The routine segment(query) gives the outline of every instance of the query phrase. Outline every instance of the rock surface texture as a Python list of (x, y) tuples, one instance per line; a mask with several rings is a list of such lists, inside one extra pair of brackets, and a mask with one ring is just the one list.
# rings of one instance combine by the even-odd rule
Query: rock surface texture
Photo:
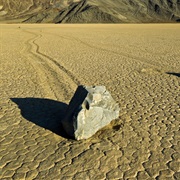
[(76, 91), (69, 105), (65, 119), (62, 122), (64, 128), (67, 134), (74, 138), (78, 140), (85, 139), (89, 138), (90, 137), (94, 134), (100, 129), (107, 125), (114, 119), (118, 118), (119, 114), (119, 107), (117, 103), (115, 102), (110, 94), (106, 89), (105, 86), (79, 86)]

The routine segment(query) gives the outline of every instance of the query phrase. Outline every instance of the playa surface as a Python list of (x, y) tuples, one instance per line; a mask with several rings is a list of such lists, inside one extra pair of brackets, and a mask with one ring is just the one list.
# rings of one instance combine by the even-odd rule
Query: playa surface
[[(0, 179), (30, 179), (84, 179), (162, 179), (180, 179), (179, 150), (180, 150), (179, 131), (180, 109), (179, 110), (180, 92), (180, 25), (176, 24), (116, 25), (34, 25), (23, 24), (8, 25), (2, 24), (0, 28)], [(67, 105), (79, 84), (86, 85), (105, 85), (120, 106), (120, 113), (119, 118), (87, 140), (77, 141), (70, 139), (65, 135), (59, 122), (63, 118)]]

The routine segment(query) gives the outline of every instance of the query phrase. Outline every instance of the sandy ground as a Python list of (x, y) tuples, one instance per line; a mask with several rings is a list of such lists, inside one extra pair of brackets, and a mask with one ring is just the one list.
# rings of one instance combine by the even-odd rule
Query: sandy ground
[[(151, 25), (145, 25), (0, 25), (0, 179), (30, 179), (45, 179), (49, 180), (64, 179), (117, 179), (158, 179), (163, 180), (168, 179), (180, 179), (180, 169), (179, 152), (180, 148), (179, 133), (180, 108), (179, 110), (180, 93), (180, 25), (167, 24)], [(78, 84), (93, 85), (105, 85), (120, 106), (120, 117), (88, 140), (76, 141), (69, 139), (63, 132), (59, 122), (62, 118), (65, 110)]]

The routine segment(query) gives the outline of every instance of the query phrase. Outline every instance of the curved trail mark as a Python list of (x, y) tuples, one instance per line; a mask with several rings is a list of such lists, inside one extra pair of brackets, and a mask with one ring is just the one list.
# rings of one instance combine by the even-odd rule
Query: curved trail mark
[(39, 35), (39, 37), (33, 40), (33, 43), (36, 47), (36, 53), (50, 60), (56, 65), (65, 73), (73, 80), (76, 85), (80, 85), (80, 83), (78, 79), (68, 70), (63, 66), (56, 61), (51, 57), (47, 55), (46, 55), (41, 52), (40, 52), (39, 48), (40, 49), (39, 45), (36, 43), (37, 40), (43, 36), (41, 35)]
[[(74, 92), (73, 91), (78, 84), (80, 84), (80, 83), (74, 76), (74, 75), (65, 68), (58, 63), (52, 58), (40, 52), (40, 48), (38, 44), (36, 42), (38, 39), (42, 37), (42, 35), (38, 34), (26, 30), (22, 30), (25, 32), (30, 34), (34, 36), (34, 37), (30, 39), (25, 43), (26, 47), (24, 51), (28, 54), (28, 56), (31, 60), (30, 62), (33, 66), (36, 71), (39, 75), (39, 79), (41, 80), (41, 84), (43, 89), (46, 88), (46, 91), (51, 94), (55, 94), (54, 95), (57, 100), (59, 95), (62, 91), (63, 89), (63, 98), (68, 101), (70, 97), (69, 97), (71, 93), (67, 93), (70, 91)], [(59, 91), (61, 88), (61, 92)]]
[(71, 41), (75, 41), (80, 43), (90, 48), (106, 52), (117, 55), (122, 57), (129, 58), (135, 61), (145, 64), (154, 68), (157, 70), (159, 70), (160, 64), (156, 65), (149, 63), (148, 59), (143, 58), (131, 55), (127, 53), (121, 52), (119, 53), (113, 50), (108, 49), (99, 47), (100, 46), (95, 46), (83, 41), (76, 37), (70, 36), (62, 36), (55, 34), (47, 32), (43, 32), (45, 33), (55, 35), (58, 37), (60, 37), (67, 40)]
[(130, 55), (130, 54), (122, 52), (119, 53), (113, 50), (108, 49), (99, 47), (98, 46), (94, 46), (87, 43), (75, 37), (71, 37), (73, 36), (69, 37), (67, 36), (68, 38), (74, 40), (83, 44), (91, 48), (100, 50), (106, 52), (111, 53), (116, 55), (126, 57), (124, 58), (129, 58), (135, 61), (137, 61), (144, 64), (148, 65), (152, 67), (155, 67), (156, 68), (160, 66), (160, 63), (159, 65), (155, 65), (148, 62), (146, 61), (149, 61), (145, 59), (140, 57)]

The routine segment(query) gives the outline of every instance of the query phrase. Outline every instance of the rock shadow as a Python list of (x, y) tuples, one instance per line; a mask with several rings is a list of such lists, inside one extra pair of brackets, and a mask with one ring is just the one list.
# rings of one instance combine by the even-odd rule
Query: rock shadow
[(172, 75), (179, 77), (180, 77), (180, 73), (168, 72), (167, 73), (167, 74)]
[(68, 105), (62, 102), (59, 102), (54, 100), (37, 98), (11, 98), (12, 101), (18, 105), (18, 106), (21, 111), (22, 116), (27, 120), (34, 123), (39, 126), (49, 130), (65, 138), (66, 138), (70, 139), (63, 129), (61, 122), (63, 119)]

